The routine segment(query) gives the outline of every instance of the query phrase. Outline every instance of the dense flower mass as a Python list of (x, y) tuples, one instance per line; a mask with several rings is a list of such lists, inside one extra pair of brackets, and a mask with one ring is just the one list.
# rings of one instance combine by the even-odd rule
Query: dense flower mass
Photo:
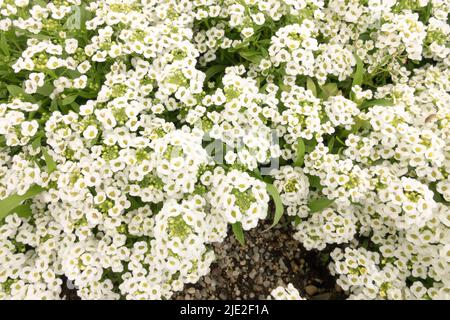
[[(211, 243), (222, 242), (231, 228), (241, 243), (246, 231), (257, 227), (262, 218), (278, 221), (282, 212), (292, 227), (292, 236), (308, 250), (331, 250), (329, 269), (350, 299), (450, 299), (450, 2), (446, 0), (193, 0), (0, 0), (0, 299), (61, 299), (63, 279), (71, 280), (82, 299), (166, 299), (208, 273), (215, 258)], [(302, 299), (292, 284), (272, 290), (274, 299)]]

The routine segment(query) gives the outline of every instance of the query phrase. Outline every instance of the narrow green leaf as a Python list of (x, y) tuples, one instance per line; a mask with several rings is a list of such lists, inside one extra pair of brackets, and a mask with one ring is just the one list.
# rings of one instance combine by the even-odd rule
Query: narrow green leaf
[(419, 15), (420, 16), (420, 20), (426, 24), (428, 21), (431, 15), (433, 6), (433, 2), (431, 1), (429, 1), (427, 5), (421, 11)]
[[(360, 56), (355, 55), (356, 62), (356, 66), (355, 71), (353, 75), (352, 87), (356, 86), (360, 86), (362, 85), (365, 71), (364, 69), (364, 65), (363, 61), (358, 57)], [(356, 97), (353, 91), (351, 91), (350, 94), (350, 98), (352, 101), (356, 101)]]
[(356, 85), (360, 86), (362, 85), (365, 71), (364, 68), (364, 63), (357, 55), (355, 56), (356, 60), (356, 68), (353, 78), (352, 86), (356, 86)]
[(29, 94), (28, 94), (20, 87), (16, 85), (7, 85), (6, 87), (11, 96), (25, 99), (30, 102), (34, 102), (34, 101), (33, 97)]
[(260, 51), (263, 57), (268, 57), (269, 55), (269, 51), (264, 47), (260, 47)]
[(322, 190), (323, 188), (321, 184), (320, 183), (320, 178), (316, 176), (308, 176), (310, 187), (312, 187), (318, 190)]
[(48, 152), (44, 147), (42, 150), (46, 164), (48, 173), (53, 173), (51, 172), (55, 171), (57, 166), (55, 161), (53, 159), (48, 153)]
[(76, 102), (72, 102), (70, 105), (71, 109), (77, 113), (79, 113), (80, 106)]
[(314, 82), (311, 78), (308, 77), (306, 80), (306, 88), (312, 92), (314, 96), (318, 97), (317, 96), (317, 90), (316, 86)]
[(320, 88), (321, 90), (319, 97), (323, 99), (327, 99), (332, 96), (335, 96), (340, 94), (340, 91), (336, 83), (326, 83)]
[(213, 65), (205, 71), (205, 76), (206, 74), (205, 80), (204, 82), (206, 83), (215, 75), (224, 71), (226, 67), (225, 65)]
[(328, 148), (331, 153), (334, 147), (335, 139), (335, 138), (336, 137), (332, 136), (328, 144)]
[(15, 194), (8, 197), (2, 200), (0, 200), (0, 219), (2, 219), (7, 215), (14, 209), (20, 205), (23, 201), (33, 197), (38, 194), (45, 190), (41, 187), (37, 185), (33, 185), (24, 195), (19, 195)]
[(52, 100), (51, 104), (50, 105), (50, 111), (52, 111), (53, 112), (58, 110), (58, 104), (56, 100)]
[(16, 85), (7, 85), (6, 87), (8, 91), (10, 94), (11, 95), (15, 97), (20, 97), (18, 96), (24, 95), (26, 94), (24, 90), (20, 87)]
[(299, 216), (295, 216), (293, 221), (294, 225), (295, 226), (296, 226), (302, 222), (302, 220)]
[(345, 142), (338, 136), (336, 136), (336, 140), (343, 146), (346, 146)]
[(304, 162), (304, 158), (305, 152), (306, 149), (305, 144), (302, 138), (299, 138), (297, 142), (297, 155), (295, 160), (294, 163), (295, 166), (302, 166)]
[(263, 178), (259, 169), (260, 168), (255, 168), (253, 171), (253, 173), (258, 179), (263, 180)]
[(68, 105), (72, 103), (76, 100), (77, 96), (76, 94), (72, 94), (74, 95), (70, 95), (66, 97), (62, 100), (61, 105), (64, 106)]
[(271, 39), (262, 39), (264, 40), (260, 40), (257, 42), (261, 45), (268, 46), (271, 44)]
[(308, 141), (306, 145), (305, 143), (305, 153), (309, 153), (315, 150), (316, 147), (318, 143), (317, 142), (314, 138), (313, 139)]
[(36, 93), (40, 94), (41, 95), (49, 97), (52, 92), (53, 92), (54, 88), (54, 86), (49, 83), (47, 83), (43, 86), (37, 89)]
[(363, 120), (358, 117), (355, 117), (355, 123), (352, 127), (351, 129), (351, 133), (355, 134), (356, 133), (362, 128), (365, 128), (370, 127), (370, 122), (367, 120)]
[(277, 225), (281, 218), (284, 212), (284, 207), (279, 193), (275, 186), (271, 184), (266, 183), (266, 189), (269, 194), (272, 198), (274, 202), (275, 206), (275, 210), (274, 219), (272, 224), (266, 231)]
[(32, 211), (31, 208), (31, 204), (29, 203), (25, 204), (23, 204), (18, 206), (10, 212), (15, 213), (21, 217), (27, 217), (31, 216)]
[(9, 46), (6, 40), (6, 38), (5, 33), (1, 33), (0, 40), (0, 49), (1, 49), (5, 56), (9, 56), (10, 54)]
[(318, 199), (310, 201), (308, 205), (309, 208), (311, 213), (312, 213), (324, 210), (325, 209), (331, 205), (334, 201), (335, 200), (331, 200), (325, 197), (323, 197)]
[(255, 64), (259, 64), (259, 63), (263, 57), (257, 52), (251, 51), (245, 51), (243, 50), (238, 52), (241, 57)]
[(232, 230), (235, 237), (238, 242), (243, 246), (245, 245), (245, 239), (244, 234), (241, 223), (239, 222), (235, 222), (237, 223), (232, 224)]
[(392, 100), (388, 99), (376, 99), (374, 100), (366, 101), (361, 104), (360, 107), (361, 110), (367, 109), (369, 107), (377, 105), (380, 106), (393, 106), (394, 104), (394, 102)]
[(46, 7), (47, 3), (43, 0), (37, 0), (33, 1), (36, 2), (34, 3), (42, 7)]
[(44, 134), (41, 130), (35, 137), (35, 138), (32, 142), (31, 144), (32, 148), (36, 150), (37, 149), (41, 146), (41, 140), (44, 135)]

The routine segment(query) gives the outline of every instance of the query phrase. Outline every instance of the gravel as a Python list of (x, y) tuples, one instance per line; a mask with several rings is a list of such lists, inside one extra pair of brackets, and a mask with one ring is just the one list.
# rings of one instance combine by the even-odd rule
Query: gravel
[(198, 283), (186, 286), (184, 290), (174, 295), (173, 299), (183, 300), (202, 299), (239, 300), (266, 299), (271, 290), (281, 285), (293, 284), (300, 292), (303, 297), (315, 299), (343, 299), (345, 295), (330, 275), (322, 256), (317, 252), (309, 252), (302, 247), (300, 243), (292, 238), (292, 229), (282, 220), (279, 225), (265, 232), (270, 225), (269, 221), (245, 233), (246, 244), (242, 247), (235, 239), (231, 231), (225, 242), (213, 244), (213, 248), (216, 254), (216, 261), (211, 267), (211, 272), (200, 279)]

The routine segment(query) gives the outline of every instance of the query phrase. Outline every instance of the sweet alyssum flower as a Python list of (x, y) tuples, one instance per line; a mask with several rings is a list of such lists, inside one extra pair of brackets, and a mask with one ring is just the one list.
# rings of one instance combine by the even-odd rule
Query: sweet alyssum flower
[[(351, 299), (448, 299), (450, 295), (449, 259), (450, 143), (450, 49), (449, 2), (436, 0), (404, 1), (309, 1), (276, 0), (258, 1), (197, 1), (79, 0), (53, 1), (15, 0), (0, 3), (0, 299), (59, 299), (64, 278), (70, 279), (82, 299), (166, 299), (208, 273), (215, 256), (210, 244), (223, 242), (230, 228), (237, 232), (257, 228), (260, 221), (283, 213), (293, 235), (307, 250), (334, 248), (328, 268)], [(272, 290), (274, 299), (302, 299), (292, 284)], [(271, 213), (271, 198), (277, 214)]]

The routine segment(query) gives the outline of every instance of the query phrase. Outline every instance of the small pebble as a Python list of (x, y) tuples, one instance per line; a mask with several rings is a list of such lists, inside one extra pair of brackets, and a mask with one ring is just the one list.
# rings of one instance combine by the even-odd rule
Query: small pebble
[(312, 285), (309, 285), (305, 287), (305, 289), (306, 293), (310, 296), (314, 296), (318, 291), (318, 288), (316, 286)]

